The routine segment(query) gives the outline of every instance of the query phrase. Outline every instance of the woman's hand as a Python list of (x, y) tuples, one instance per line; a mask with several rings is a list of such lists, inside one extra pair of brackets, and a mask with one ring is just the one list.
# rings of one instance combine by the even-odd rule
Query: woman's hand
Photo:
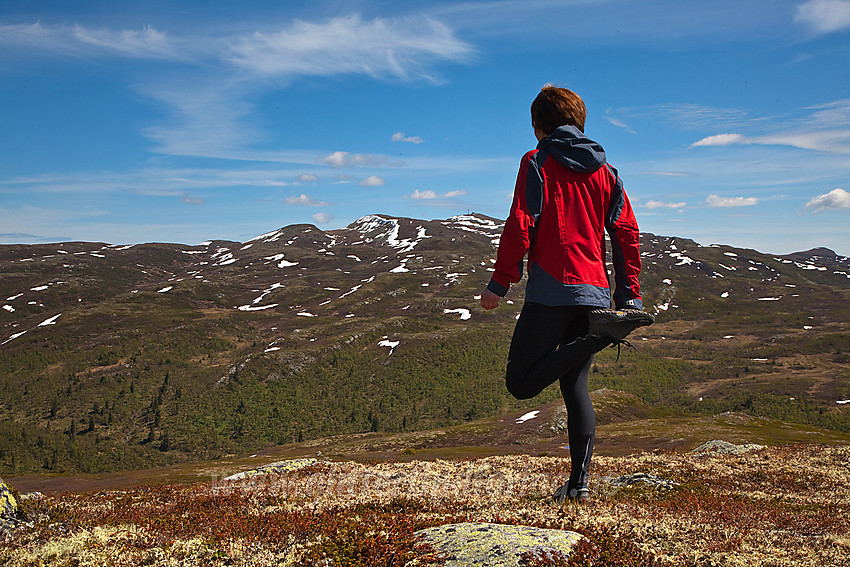
[(501, 297), (488, 289), (485, 289), (481, 295), (480, 304), (483, 309), (488, 310), (493, 309), (497, 307)]

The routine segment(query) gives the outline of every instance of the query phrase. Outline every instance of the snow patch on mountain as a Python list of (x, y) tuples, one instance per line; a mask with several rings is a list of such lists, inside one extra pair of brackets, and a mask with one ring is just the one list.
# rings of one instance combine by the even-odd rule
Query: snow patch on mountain
[(394, 350), (400, 343), (400, 341), (390, 341), (387, 337), (383, 337), (383, 340), (379, 341), (378, 344), (379, 346), (386, 347), (390, 348), (390, 354), (392, 354)]
[(257, 311), (269, 309), (279, 306), (276, 302), (275, 304), (272, 304), (261, 306), (246, 305), (237, 307), (238, 310), (243, 311)]
[(247, 241), (247, 243), (256, 242), (263, 242), (268, 243), (277, 241), (284, 233), (284, 229), (279, 229), (255, 237)]
[(469, 310), (464, 308), (457, 308), (455, 309), (444, 309), (443, 312), (445, 314), (451, 314), (456, 313), (460, 315), (460, 320), (467, 320), (471, 318), (471, 314)]
[(23, 331), (12, 335), (6, 340), (2, 343), (0, 343), (0, 345), (4, 345), (9, 342), (25, 334), (28, 331)]
[(55, 324), (57, 319), (61, 316), (61, 313), (60, 313), (38, 324), (39, 327), (44, 326), (54, 325)]
[(516, 419), (515, 423), (520, 424), (530, 420), (536, 418), (540, 412), (538, 409), (533, 411), (529, 412)]
[(426, 233), (426, 229), (421, 226), (417, 227), (417, 234), (415, 238), (399, 238), (400, 228), (400, 224), (397, 219), (385, 218), (374, 215), (368, 215), (357, 220), (350, 226), (365, 236), (364, 241), (368, 243), (383, 238), (390, 247), (397, 249), (399, 253), (409, 252), (425, 238), (431, 238)]
[(505, 223), (497, 223), (492, 220), (479, 217), (475, 215), (456, 215), (441, 223), (450, 228), (458, 229), (477, 234), (482, 235), (491, 239), (491, 243), (498, 244), (501, 233)]
[(284, 259), (284, 254), (278, 254), (262, 258), (271, 261), (278, 262), (277, 267), (282, 268), (290, 267), (298, 265), (298, 262), (294, 262), (288, 261)]

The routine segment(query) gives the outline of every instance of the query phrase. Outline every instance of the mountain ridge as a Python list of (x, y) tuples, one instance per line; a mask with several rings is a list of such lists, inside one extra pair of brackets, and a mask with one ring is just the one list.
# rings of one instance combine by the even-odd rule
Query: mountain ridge
[[(502, 223), (484, 215), (471, 214), (431, 221), (369, 214), (343, 229), (325, 231), (308, 224), (286, 226), (242, 242), (215, 240), (196, 245), (75, 243), (0, 246), (0, 385), (7, 394), (0, 408), (0, 473), (94, 471), (161, 465), (238, 453), (340, 433), (418, 431), (533, 407), (558, 398), (553, 388), (533, 402), (516, 402), (503, 391), (502, 370), (514, 319), (522, 302), (523, 282), (513, 288), (496, 312), (482, 312), (475, 299), (489, 278)], [(819, 249), (786, 257), (644, 233), (642, 239), (644, 304), (659, 317), (657, 325), (636, 335), (640, 350), (623, 363), (601, 353), (592, 377), (597, 387), (613, 387), (675, 412), (751, 411), (844, 431), (848, 427), (844, 401), (848, 399), (846, 356), (850, 259), (827, 256)], [(799, 403), (785, 408), (789, 397)]]

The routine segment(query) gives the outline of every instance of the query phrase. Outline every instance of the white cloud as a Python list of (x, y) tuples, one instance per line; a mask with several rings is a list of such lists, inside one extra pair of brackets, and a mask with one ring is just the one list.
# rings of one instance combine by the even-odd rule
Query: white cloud
[(416, 144), (420, 144), (424, 142), (423, 138), (416, 136), (407, 136), (401, 131), (394, 133), (391, 140), (394, 142), (406, 142)]
[(794, 20), (808, 26), (816, 33), (823, 34), (850, 28), (850, 0), (810, 0), (797, 7)]
[(316, 222), (320, 224), (326, 224), (333, 220), (333, 216), (327, 213), (322, 212), (311, 215), (311, 218)]
[(726, 146), (734, 144), (744, 144), (751, 143), (745, 136), (735, 133), (728, 133), (724, 134), (721, 134), (709, 136), (691, 144), (691, 147), (720, 146)]
[(432, 190), (427, 190), (421, 191), (417, 189), (411, 194), (405, 196), (408, 198), (418, 200), (431, 200), (443, 198), (451, 198), (459, 196), (466, 195), (468, 191), (460, 190), (451, 191), (441, 195), (438, 194)]
[(34, 193), (127, 193), (157, 196), (180, 196), (193, 191), (239, 187), (276, 187), (288, 185), (273, 179), (284, 177), (292, 177), (294, 172), (283, 169), (215, 169), (169, 168), (146, 168), (120, 172), (104, 171), (42, 174), (37, 176), (21, 177), (0, 181), (0, 185), (15, 187)]
[(709, 207), (735, 207), (752, 206), (758, 204), (759, 200), (758, 198), (750, 197), (721, 197), (715, 194), (713, 194), (708, 196), (706, 203)]
[[(28, 24), (0, 25), (0, 59), (61, 55), (84, 58), (115, 57), (190, 62), (189, 66), (158, 69), (151, 81), (136, 75), (135, 89), (165, 106), (165, 119), (143, 130), (144, 135), (158, 143), (155, 151), (163, 154), (199, 156), (241, 160), (280, 161), (300, 160), (304, 157), (291, 152), (251, 151), (257, 142), (265, 138), (260, 128), (248, 120), (255, 112), (254, 101), (258, 92), (287, 85), (286, 80), (299, 76), (327, 76), (362, 75), (382, 79), (439, 81), (435, 70), (438, 64), (465, 62), (473, 56), (472, 45), (459, 39), (449, 27), (427, 16), (414, 16), (397, 19), (378, 18), (366, 20), (355, 14), (317, 23), (298, 21), (283, 26), (276, 32), (259, 31), (228, 36), (196, 34), (170, 35), (149, 26), (134, 30), (118, 29), (98, 29), (82, 26)], [(379, 165), (386, 162), (385, 156), (329, 156), (328, 163), (340, 167), (352, 165)], [(410, 137), (407, 141), (418, 143), (419, 137)]]
[(421, 191), (417, 189), (408, 197), (413, 199), (424, 200), (436, 199), (437, 195), (434, 191), (430, 190)]
[(687, 172), (676, 171), (647, 171), (642, 174), (649, 175), (667, 177), (687, 177), (695, 175)]
[(297, 176), (296, 175), (296, 180), (300, 182), (308, 183), (310, 182), (314, 182), (318, 180), (318, 176), (317, 176), (313, 174), (301, 174)]
[(838, 129), (811, 131), (786, 132), (765, 136), (752, 140), (752, 143), (767, 145), (780, 145), (815, 151), (846, 154), (850, 152), (850, 129)]
[(668, 208), (677, 209), (685, 207), (688, 204), (685, 202), (663, 202), (661, 201), (651, 200), (647, 201), (644, 207), (648, 209), (664, 208)]
[(383, 155), (353, 154), (343, 151), (336, 151), (329, 155), (318, 159), (318, 162), (337, 168), (360, 166), (371, 166), (375, 167), (384, 165), (388, 163), (387, 157)]
[(245, 84), (223, 76), (215, 78), (203, 78), (187, 70), (184, 76), (159, 80), (137, 87), (140, 92), (163, 105), (166, 116), (164, 120), (143, 130), (145, 136), (159, 143), (154, 151), (172, 155), (189, 155), (211, 157), (231, 157), (235, 159), (242, 159), (235, 149), (248, 147), (263, 137), (261, 131), (245, 121), (253, 111), (253, 106), (245, 101), (249, 90)]
[(396, 19), (376, 18), (365, 22), (358, 14), (346, 17), (339, 17), (323, 23), (297, 21), (276, 33), (257, 32), (233, 41), (224, 59), (239, 67), (264, 75), (281, 76), (322, 76), (344, 74), (362, 74), (374, 77), (390, 77), (407, 79), (413, 76), (433, 80), (427, 63), (436, 60), (465, 61), (474, 52), (470, 45), (456, 38), (450, 28), (435, 20), (424, 17), (412, 17)]
[(202, 198), (191, 197), (188, 192), (184, 192), (181, 197), (181, 202), (188, 204), (195, 204), (199, 205), (201, 204), (205, 204), (206, 201)]
[(180, 41), (147, 25), (139, 30), (99, 30), (86, 28), (78, 25), (72, 26), (61, 25), (55, 26), (37, 23), (31, 24), (0, 25), (0, 44), (13, 46), (18, 54), (26, 53), (26, 49), (77, 57), (91, 57), (116, 55), (141, 59), (165, 59), (184, 60), (189, 58)]
[(283, 202), (290, 205), (313, 206), (328, 206), (330, 203), (320, 201), (316, 199), (305, 194), (301, 194), (300, 196), (295, 196), (289, 197)]
[(606, 110), (605, 117), (612, 125), (622, 128), (631, 133), (636, 132), (629, 124), (635, 121), (650, 122), (654, 123), (665, 122), (685, 130), (702, 130), (710, 128), (736, 129), (742, 124), (746, 122), (748, 112), (735, 108), (717, 107), (683, 103), (667, 103), (641, 107), (626, 107), (610, 108)]
[(386, 184), (386, 182), (382, 177), (372, 175), (360, 181), (359, 185), (366, 187), (373, 187), (382, 186)]
[(614, 126), (623, 129), (629, 133), (636, 134), (636, 131), (630, 127), (629, 127), (627, 123), (621, 119), (613, 117), (613, 116), (606, 114), (605, 119)]
[(837, 188), (825, 194), (818, 195), (809, 201), (805, 206), (805, 210), (815, 213), (832, 209), (843, 209), (850, 208), (850, 193), (841, 188)]
[(844, 127), (805, 131), (805, 126), (795, 131), (787, 131), (756, 137), (747, 137), (740, 134), (721, 134), (707, 137), (693, 143), (690, 147), (699, 147), (741, 145), (768, 145), (785, 146), (815, 151), (845, 154), (850, 153), (850, 128)]
[(92, 30), (79, 26), (74, 26), (74, 37), (81, 42), (95, 47), (106, 53), (112, 52), (129, 57), (140, 58), (173, 58), (177, 56), (178, 50), (172, 41), (165, 33), (159, 32), (150, 26), (146, 26), (140, 30)]
[(784, 118), (778, 121), (773, 119), (757, 118), (739, 122), (736, 127), (760, 130), (762, 135), (745, 135), (738, 133), (727, 133), (709, 136), (695, 142), (689, 147), (710, 146), (727, 146), (739, 144), (785, 146), (808, 150), (838, 154), (850, 154), (850, 99), (842, 99), (828, 103), (802, 109), (800, 116), (793, 118)]

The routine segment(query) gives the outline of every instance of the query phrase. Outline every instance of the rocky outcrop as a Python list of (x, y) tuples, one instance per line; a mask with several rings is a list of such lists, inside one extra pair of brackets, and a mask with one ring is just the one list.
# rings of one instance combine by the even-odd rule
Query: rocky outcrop
[(764, 448), (764, 445), (752, 444), (747, 444), (737, 445), (721, 440), (713, 440), (707, 442), (692, 450), (691, 453), (696, 455), (709, 454), (739, 454)]
[(605, 477), (601, 480), (607, 484), (614, 487), (628, 487), (639, 486), (663, 490), (670, 490), (678, 486), (678, 483), (663, 478), (658, 476), (646, 473), (633, 473), (635, 474), (624, 475), (617, 477)]
[(445, 557), (444, 567), (518, 567), (522, 558), (531, 555), (539, 557), (550, 557), (559, 554), (565, 557), (569, 556), (574, 546), (582, 538), (580, 534), (573, 532), (524, 526), (483, 523), (461, 523), (434, 527), (416, 532), (429, 544)]
[(274, 462), (257, 468), (235, 474), (225, 478), (224, 481), (231, 481), (249, 479), (270, 474), (281, 474), (291, 472), (314, 464), (319, 461), (314, 458), (303, 458), (301, 459), (294, 459)]
[(15, 495), (13, 488), (0, 478), (0, 539), (7, 539), (20, 527), (26, 522), (26, 518)]

